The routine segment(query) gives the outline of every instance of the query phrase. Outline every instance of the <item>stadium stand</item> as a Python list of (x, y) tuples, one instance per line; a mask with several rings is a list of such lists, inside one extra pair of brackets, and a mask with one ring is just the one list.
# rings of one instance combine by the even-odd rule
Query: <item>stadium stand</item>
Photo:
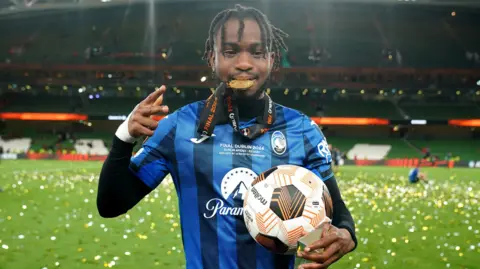
[(4, 140), (4, 138), (0, 137), (0, 147), (2, 147), (4, 152), (9, 153), (22, 153), (26, 152), (30, 149), (32, 141), (32, 139), (30, 138), (19, 138)]
[(106, 147), (104, 141), (100, 139), (80, 139), (75, 141), (74, 147), (76, 152), (80, 154), (99, 155), (107, 155), (109, 151)]
[[(384, 158), (388, 159), (399, 158), (405, 158), (422, 157), (423, 155), (420, 149), (429, 147), (433, 155), (437, 156), (441, 159), (444, 159), (450, 152), (453, 156), (463, 160), (477, 159), (480, 154), (480, 142), (476, 140), (452, 140), (444, 139), (425, 141), (427, 140), (408, 140), (388, 138), (381, 139), (357, 138), (328, 137), (328, 142), (341, 151), (347, 153), (359, 145), (364, 145), (377, 146), (388, 149), (385, 154)], [(355, 159), (355, 153), (347, 155), (349, 159)], [(361, 160), (363, 155), (370, 157), (370, 154), (359, 155), (356, 157)], [(369, 149), (364, 150), (369, 152)]]
[[(454, 103), (450, 101), (431, 103), (428, 99), (399, 101), (400, 112), (391, 99), (384, 98), (375, 100), (374, 98), (360, 98), (352, 96), (347, 96), (339, 98), (303, 96), (300, 90), (296, 90), (287, 95), (280, 91), (270, 94), (280, 104), (300, 110), (308, 115), (315, 116), (320, 105), (324, 116), (341, 117), (346, 117), (354, 115), (360, 117), (373, 117), (391, 119), (404, 119), (402, 113), (412, 119), (423, 119), (480, 118), (480, 109), (473, 101), (458, 101)], [(138, 97), (106, 97), (102, 94), (95, 98), (96, 93), (88, 93), (81, 95), (74, 93), (69, 96), (52, 95), (44, 93), (34, 95), (22, 93), (7, 93), (8, 102), (0, 111), (7, 112), (70, 112), (83, 113), (91, 115), (112, 115), (117, 114), (126, 115), (143, 99)], [(183, 96), (176, 94), (166, 95), (165, 101), (173, 111), (179, 108), (185, 103), (202, 100), (203, 96)], [(210, 90), (203, 89), (204, 95)]]
[(325, 103), (325, 115), (327, 116), (348, 117), (353, 115), (357, 115), (360, 117), (375, 117), (393, 119), (402, 118), (398, 112), (395, 107), (390, 101), (386, 100), (362, 100), (357, 99), (351, 100), (345, 99), (343, 100), (330, 100)]
[[(323, 6), (304, 6), (297, 2), (294, 9), (291, 3), (278, 3), (278, 7), (268, 16), (290, 35), (289, 57), (293, 66), (319, 66), (366, 67), (395, 66), (424, 67), (472, 67), (472, 61), (467, 60), (465, 56), (467, 52), (478, 52), (479, 39), (475, 27), (471, 26), (473, 21), (478, 20), (472, 13), (453, 18), (445, 16), (447, 8), (434, 10), (427, 7), (418, 7), (414, 10), (397, 6), (394, 13), (380, 5), (356, 6), (335, 5), (325, 10)], [(135, 17), (148, 17), (142, 5), (130, 5), (128, 15), (122, 7), (113, 7), (75, 11), (67, 11), (60, 14), (37, 14), (28, 20), (14, 18), (8, 22), (12, 26), (1, 31), (10, 38), (0, 45), (0, 56), (14, 63), (53, 63), (140, 64), (203, 64), (201, 57), (207, 32), (188, 26), (195, 25), (208, 30), (209, 19), (218, 11), (218, 4), (202, 3), (186, 9), (180, 4), (169, 4), (156, 11), (155, 26), (150, 25), (148, 20), (134, 20)], [(323, 57), (321, 62), (312, 62), (307, 59), (312, 46), (326, 49), (331, 57)], [(167, 60), (160, 56), (164, 49), (170, 54)], [(397, 62), (397, 50), (401, 53), (402, 63)], [(388, 55), (381, 52), (392, 51), (392, 59), (388, 59)], [(202, 14), (192, 10), (203, 10)], [(158, 58), (147, 57), (153, 54)]]
[(349, 151), (348, 149), (347, 155), (348, 159), (373, 160), (380, 160), (385, 159), (387, 155), (391, 148), (391, 145), (382, 145), (362, 144), (355, 144)]
[(421, 102), (417, 103), (405, 103), (400, 106), (410, 118), (417, 119), (440, 119), (463, 118), (480, 118), (480, 110), (475, 104), (471, 103), (432, 103)]
[[(320, 70), (338, 70), (313, 79), (308, 72), (286, 73), (284, 80), (273, 81), (271, 95), (276, 102), (297, 109), (310, 116), (329, 117), (363, 117), (395, 120), (418, 119), (439, 120), (480, 118), (479, 91), (470, 84), (480, 78), (458, 75), (430, 76), (429, 72), (418, 74), (413, 71), (425, 68), (470, 68), (480, 66), (474, 59), (480, 50), (480, 38), (477, 32), (478, 14), (464, 9), (461, 16), (450, 16), (451, 9), (439, 7), (418, 6), (414, 9), (400, 5), (391, 9), (381, 5), (347, 5), (337, 4), (312, 6), (307, 4), (282, 2), (270, 11), (269, 18), (291, 35), (288, 41), (289, 51), (284, 56), (292, 67), (316, 67)], [(14, 16), (4, 19), (10, 27), (0, 27), (0, 32), (9, 38), (0, 43), (0, 58), (11, 64), (36, 64), (47, 67), (59, 64), (73, 64), (73, 70), (49, 72), (39, 68), (27, 72), (20, 69), (0, 70), (0, 112), (59, 112), (82, 113), (94, 118), (93, 127), (80, 123), (32, 123), (16, 126), (15, 122), (8, 122), (7, 131), (14, 131), (17, 137), (28, 137), (27, 140), (3, 140), (4, 149), (20, 151), (70, 151), (82, 153), (104, 154), (108, 149), (112, 134), (119, 122), (96, 121), (95, 117), (104, 118), (109, 115), (125, 115), (156, 86), (161, 83), (174, 87), (178, 77), (168, 78), (171, 74), (151, 71), (121, 70), (124, 65), (141, 66), (206, 66), (201, 58), (210, 18), (219, 10), (218, 3), (193, 4), (187, 10), (181, 3), (166, 4), (155, 10), (155, 26), (148, 20), (134, 19), (140, 17), (148, 18), (143, 5), (130, 4), (127, 14), (124, 6), (34, 14), (30, 17)], [(473, 159), (480, 155), (478, 140), (473, 139), (478, 131), (446, 126), (442, 129), (429, 126), (425, 128), (411, 127), (402, 135), (391, 130), (395, 126), (371, 127), (361, 131), (350, 125), (344, 128), (327, 126), (324, 130), (330, 143), (344, 152), (351, 151), (350, 158), (407, 158), (422, 155), (421, 148), (429, 147), (440, 159), (448, 154)], [(204, 99), (210, 94), (210, 88), (199, 83), (198, 73), (186, 74), (179, 80), (194, 81), (199, 85), (169, 89), (164, 97), (172, 112), (187, 103)], [(399, 68), (407, 73), (400, 86), (386, 71), (363, 73), (366, 69)], [(117, 66), (121, 71), (117, 72), (84, 70), (83, 64)], [(70, 139), (59, 139), (51, 129), (55, 125), (57, 130), (72, 130), (75, 136)], [(310, 60), (314, 49), (322, 50), (321, 60)], [(344, 69), (357, 71), (359, 75), (343, 74)], [(294, 88), (287, 89), (287, 83), (300, 85)], [(460, 93), (456, 93), (458, 84), (463, 87)], [(79, 93), (77, 89), (85, 86), (85, 91)], [(380, 81), (390, 87), (379, 86)]]

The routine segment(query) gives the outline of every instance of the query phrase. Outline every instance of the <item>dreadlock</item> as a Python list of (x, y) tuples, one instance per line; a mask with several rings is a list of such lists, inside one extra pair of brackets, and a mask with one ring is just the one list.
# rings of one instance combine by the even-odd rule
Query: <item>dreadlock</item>
[(222, 11), (215, 16), (211, 23), (207, 39), (205, 43), (205, 51), (202, 59), (207, 61), (209, 65), (209, 58), (212, 54), (214, 49), (214, 42), (216, 34), (221, 28), (221, 41), (223, 46), (225, 39), (225, 29), (224, 25), (232, 16), (239, 19), (240, 23), (240, 26), (238, 30), (238, 36), (239, 42), (242, 38), (244, 27), (244, 18), (251, 18), (255, 19), (259, 26), (261, 31), (261, 41), (264, 46), (266, 46), (268, 52), (274, 52), (274, 60), (273, 69), (276, 70), (279, 68), (281, 60), (281, 48), (288, 52), (288, 48), (282, 38), (289, 36), (285, 32), (271, 24), (266, 15), (257, 9), (236, 4), (234, 9), (227, 9)]

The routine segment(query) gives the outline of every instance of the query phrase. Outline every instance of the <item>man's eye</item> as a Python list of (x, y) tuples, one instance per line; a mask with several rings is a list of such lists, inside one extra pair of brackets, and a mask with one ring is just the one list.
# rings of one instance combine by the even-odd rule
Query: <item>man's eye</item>
[(225, 50), (224, 53), (225, 56), (233, 56), (237, 53), (233, 50)]
[(257, 51), (252, 54), (256, 57), (262, 57), (266, 54), (265, 53), (264, 51)]

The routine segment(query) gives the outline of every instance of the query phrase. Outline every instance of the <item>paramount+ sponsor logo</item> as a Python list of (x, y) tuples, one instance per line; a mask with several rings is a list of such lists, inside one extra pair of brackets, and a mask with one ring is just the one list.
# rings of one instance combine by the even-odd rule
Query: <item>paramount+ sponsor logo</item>
[[(248, 190), (248, 186), (251, 186), (252, 182), (258, 176), (255, 172), (248, 168), (238, 167), (227, 172), (223, 178), (220, 186), (222, 198), (213, 198), (206, 202), (205, 207), (205, 211), (202, 216), (207, 219), (211, 219), (218, 215), (225, 216), (243, 216), (244, 212), (243, 206), (234, 206), (233, 201), (243, 201)], [(221, 147), (232, 147), (232, 144), (221, 144)], [(235, 145), (236, 147), (241, 145)]]
[(266, 205), (267, 203), (266, 199), (259, 193), (255, 187), (252, 187), (252, 191), (251, 189), (253, 195), (255, 199), (259, 200), (263, 205)]

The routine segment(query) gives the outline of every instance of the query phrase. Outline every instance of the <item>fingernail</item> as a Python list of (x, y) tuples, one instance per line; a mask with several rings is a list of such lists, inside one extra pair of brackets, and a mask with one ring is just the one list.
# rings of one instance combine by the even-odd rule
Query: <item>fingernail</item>
[(309, 252), (310, 250), (309, 246), (308, 248), (307, 246), (304, 250), (304, 251)]

